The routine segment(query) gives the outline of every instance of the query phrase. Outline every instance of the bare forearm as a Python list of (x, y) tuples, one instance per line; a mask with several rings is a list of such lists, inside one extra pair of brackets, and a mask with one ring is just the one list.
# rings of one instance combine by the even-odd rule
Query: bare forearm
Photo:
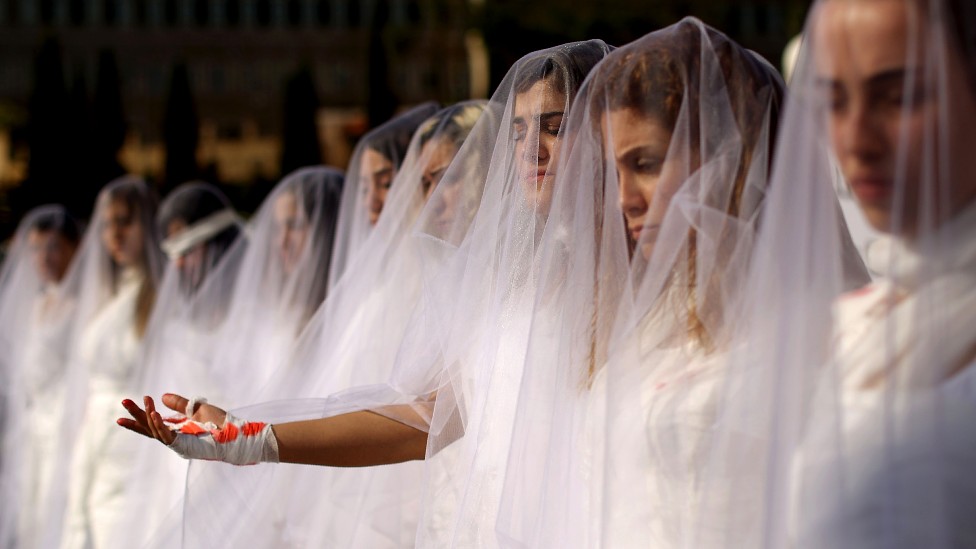
[(360, 411), (327, 418), (279, 424), (273, 426), (281, 462), (341, 467), (357, 467), (389, 464), (424, 459), (426, 450), (427, 433), (384, 416), (368, 411)]

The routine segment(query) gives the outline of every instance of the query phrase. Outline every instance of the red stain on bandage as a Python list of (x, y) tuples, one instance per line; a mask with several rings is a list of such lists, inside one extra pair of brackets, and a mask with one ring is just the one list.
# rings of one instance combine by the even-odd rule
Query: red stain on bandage
[(246, 422), (242, 427), (242, 432), (245, 437), (249, 437), (254, 436), (258, 434), (262, 431), (266, 424), (262, 422)]
[(227, 422), (223, 428), (217, 430), (211, 431), (211, 433), (215, 441), (220, 444), (224, 444), (236, 440), (240, 431), (237, 426), (231, 422)]
[(199, 435), (208, 432), (197, 424), (192, 422), (188, 422), (180, 427), (180, 433), (190, 435)]

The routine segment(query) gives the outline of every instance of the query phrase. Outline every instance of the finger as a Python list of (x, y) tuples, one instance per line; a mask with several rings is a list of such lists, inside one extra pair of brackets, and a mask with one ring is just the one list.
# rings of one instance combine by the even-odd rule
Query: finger
[(141, 426), (145, 429), (148, 429), (148, 420), (145, 412), (135, 404), (135, 402), (129, 399), (122, 400), (122, 405), (133, 419)]
[(150, 417), (153, 425), (159, 434), (156, 438), (168, 446), (172, 444), (176, 437), (175, 433), (166, 426), (162, 418), (158, 412), (153, 411)]
[(131, 431), (150, 438), (154, 438), (148, 429), (134, 420), (126, 418), (117, 418), (117, 424)]
[[(189, 402), (189, 400), (179, 395), (167, 393), (162, 396), (162, 401), (168, 408), (182, 414), (186, 414), (186, 408)], [(188, 415), (190, 416), (197, 411), (193, 410)], [(197, 408), (200, 407), (198, 403)]]
[(152, 433), (152, 437), (162, 441), (161, 435), (152, 419), (153, 415), (155, 412), (155, 406), (151, 397), (145, 395), (144, 400), (145, 413), (147, 417), (147, 428)]

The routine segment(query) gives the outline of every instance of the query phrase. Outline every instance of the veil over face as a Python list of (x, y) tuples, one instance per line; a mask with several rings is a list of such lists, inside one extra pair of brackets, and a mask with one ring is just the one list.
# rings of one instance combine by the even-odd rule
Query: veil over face
[(63, 418), (63, 410), (58, 404), (64, 397), (65, 386), (63, 381), (67, 359), (67, 345), (73, 302), (64, 300), (57, 290), (73, 259), (81, 238), (80, 224), (61, 205), (46, 205), (28, 212), (17, 228), (0, 271), (0, 411), (0, 546), (34, 546), (42, 539), (53, 470), (54, 441)]
[[(451, 414), (468, 395), (480, 369), (483, 381), (489, 384), (494, 355), (479, 363), (477, 353), (504, 339), (503, 334), (489, 329), (506, 312), (496, 306), (515, 307), (506, 295), (530, 287), (529, 273), (536, 239), (544, 226), (556, 159), (564, 138), (564, 114), (585, 76), (610, 48), (599, 41), (560, 46), (528, 56), (511, 69), (444, 174), (418, 172), (401, 183), (399, 175), (391, 193), (423, 194), (424, 179), (440, 178), (419, 216), (413, 215), (412, 231), (386, 232), (395, 218), (385, 211), (356, 262), (382, 262), (385, 279), (354, 293), (343, 288), (345, 284), (359, 284), (373, 269), (350, 267), (332, 296), (376, 296), (383, 299), (395, 298), (396, 305), (383, 308), (357, 302), (356, 313), (376, 319), (345, 331), (357, 338), (371, 335), (368, 345), (352, 345), (352, 358), (319, 365), (344, 375), (356, 369), (383, 367), (389, 382), (352, 391), (321, 401), (252, 408), (241, 413), (289, 419), (327, 415), (368, 408), (431, 433), (431, 457), (464, 433), (459, 415)], [(345, 502), (327, 503), (313, 490), (320, 505), (332, 505), (337, 514), (321, 512), (315, 515), (345, 517), (338, 531), (356, 525), (359, 535), (397, 531), (392, 543), (459, 545), (493, 538), (493, 519), (499, 486), (483, 468), (473, 469), (473, 489), (467, 502), (454, 497), (463, 486), (443, 476), (457, 470), (463, 479), (471, 452), (477, 450), (478, 430), (474, 428), (463, 451), (434, 464), (427, 460), (419, 530), (403, 528), (417, 519), (406, 520), (416, 509), (418, 472), (393, 474), (410, 463), (382, 469), (393, 484), (373, 479), (341, 492), (364, 504), (350, 510)], [(376, 253), (369, 243), (398, 238), (395, 254)], [(402, 509), (395, 527), (371, 511)], [(225, 508), (204, 497), (188, 503), (195, 509)], [(493, 432), (492, 456), (505, 457), (496, 442), (505, 437), (503, 429)], [(491, 413), (483, 403), (472, 403), (473, 417), (490, 417)], [(325, 386), (313, 382), (305, 387), (349, 387), (348, 382), (327, 380)], [(305, 356), (308, 331), (302, 336), (296, 356)], [(484, 494), (487, 514), (469, 511), (482, 504), (477, 492)], [(261, 497), (245, 506), (262, 510), (261, 501), (281, 500)], [(417, 133), (413, 142), (423, 151), (424, 132)], [(297, 499), (284, 492), (297, 509), (308, 498)], [(195, 472), (206, 468), (193, 464), (189, 481), (196, 482)], [(214, 481), (215, 467), (207, 469), (208, 484)], [(410, 204), (391, 195), (390, 205)], [(395, 319), (396, 333), (386, 327), (391, 318)], [(406, 270), (388, 268), (399, 264), (413, 266)], [(509, 352), (517, 353), (517, 344), (506, 349), (505, 361)], [(331, 297), (319, 313), (333, 306)], [(403, 484), (408, 478), (415, 483), (412, 489)], [(376, 487), (364, 495), (362, 486)], [(413, 407), (390, 407), (401, 402)], [(377, 383), (360, 377), (358, 383)], [(203, 524), (195, 533), (210, 529)], [(384, 314), (369, 313), (374, 307)]]
[[(416, 540), (420, 546), (492, 546), (498, 543), (494, 530), (506, 444), (520, 372), (526, 325), (536, 286), (534, 264), (539, 240), (545, 231), (553, 190), (559, 186), (558, 159), (571, 137), (565, 124), (582, 80), (610, 48), (599, 40), (565, 45), (530, 54), (517, 63), (502, 82), (488, 106), (498, 124), (493, 134), (473, 131), (421, 215), (413, 238), (424, 248), (423, 259), (438, 266), (424, 275), (424, 288), (399, 351), (390, 384), (401, 394), (416, 396), (418, 417), (407, 419), (386, 410), (377, 411), (429, 431), (422, 514)], [(459, 216), (451, 223), (437, 223), (439, 199), (450, 200), (454, 181), (466, 182), (472, 172), (481, 176), (480, 202), (473, 216)], [(484, 151), (479, 157), (463, 156), (466, 150)]]
[(402, 113), (363, 136), (355, 147), (346, 171), (349, 184), (345, 185), (342, 197), (340, 218), (332, 260), (333, 267), (328, 280), (329, 287), (335, 285), (378, 221), (385, 205), (395, 177), (406, 156), (411, 138), (419, 125), (440, 108), (436, 102), (427, 102)]
[(687, 19), (611, 52), (585, 81), (569, 124), (572, 145), (556, 169), (568, 179), (558, 180), (540, 250), (538, 281), (508, 458), (498, 532), (512, 546), (677, 546), (689, 539), (675, 529), (685, 527), (695, 500), (695, 478), (709, 411), (715, 363), (733, 344), (734, 327), (766, 193), (769, 168), (784, 91), (779, 75), (765, 61), (696, 19)]
[(134, 390), (139, 379), (139, 352), (153, 308), (164, 262), (155, 225), (156, 201), (151, 189), (139, 178), (126, 176), (110, 183), (100, 192), (90, 226), (72, 266), (59, 290), (75, 302), (68, 347), (68, 364), (64, 382), (73, 389), (64, 395), (65, 419), (58, 435), (52, 507), (47, 510), (49, 527), (45, 533), (51, 540), (61, 539), (65, 545), (102, 543), (111, 538), (114, 527), (124, 514), (121, 497), (133, 463), (131, 459), (134, 447), (125, 436), (116, 436), (118, 428), (113, 424), (119, 402)]
[[(156, 227), (163, 239), (160, 246), (170, 259), (163, 277), (140, 355), (140, 367), (133, 388), (136, 394), (158, 394), (166, 390), (186, 390), (217, 385), (209, 371), (217, 332), (228, 312), (235, 278), (247, 246), (243, 223), (224, 194), (211, 184), (191, 182), (179, 186), (163, 200), (156, 217)], [(173, 477), (185, 476), (186, 462), (156, 451), (151, 445), (139, 445), (125, 493), (126, 507), (141, 507), (148, 518), (137, 526), (126, 521), (116, 525), (114, 538), (120, 545), (142, 546), (161, 521), (182, 496), (183, 487), (171, 481)]]
[[(443, 109), (419, 125), (391, 188), (384, 213), (338, 282), (305, 328), (288, 360), (263, 388), (264, 397), (292, 399), (248, 408), (244, 413), (279, 420), (318, 417), (411, 399), (379, 386), (329, 402), (294, 399), (325, 395), (355, 386), (383, 383), (390, 374), (397, 348), (423, 284), (422, 248), (409, 236), (425, 204), (437, 210), (441, 221), (475, 213), (477, 193), (483, 183), (473, 171), (470, 180), (453, 181), (450, 192), (438, 196), (437, 189), (447, 189), (445, 174), (464, 151), (469, 134), (495, 125), (485, 113), (485, 101), (468, 101)], [(212, 508), (234, 510), (225, 518), (238, 525), (242, 512), (259, 518), (248, 528), (234, 527), (244, 541), (255, 546), (279, 546), (286, 543), (302, 543), (314, 546), (354, 546), (387, 547), (411, 546), (414, 538), (420, 464), (404, 464), (389, 468), (354, 470), (327, 470), (319, 468), (291, 468), (259, 471), (243, 480), (238, 469), (224, 480), (224, 470), (204, 464), (192, 465), (187, 511), (192, 518), (198, 510), (206, 510), (207, 525), (191, 520), (184, 527), (185, 544), (206, 544), (218, 538), (226, 540), (226, 528), (221, 527), (223, 514), (215, 520)], [(240, 502), (236, 492), (227, 491), (227, 483), (247, 482), (255, 498)], [(296, 495), (295, 485), (305, 487)]]
[(325, 299), (344, 177), (341, 171), (327, 167), (302, 168), (285, 177), (268, 197), (248, 226), (249, 245), (235, 269), (238, 273), (235, 278), (226, 320), (222, 324), (214, 342), (211, 368), (222, 390), (220, 396), (230, 405), (239, 405), (253, 401), (279, 368), (284, 367), (297, 337)]
[[(772, 187), (750, 280), (749, 303), (741, 323), (755, 334), (728, 364), (735, 382), (726, 389), (727, 420), (723, 428), (724, 461), (712, 463), (713, 478), (730, 473), (754, 485), (746, 509), (750, 520), (724, 526), (750, 547), (958, 547), (970, 544), (975, 534), (969, 516), (976, 500), (976, 477), (969, 471), (976, 445), (970, 424), (976, 413), (972, 324), (976, 313), (974, 226), (973, 124), (976, 114), (974, 5), (948, 0), (823, 0), (812, 7), (793, 86), (796, 91), (785, 118)], [(869, 223), (885, 235), (868, 249), (867, 260), (876, 280), (851, 293), (836, 260), (841, 254), (828, 187), (836, 165)], [(750, 437), (748, 447), (735, 445), (736, 438)]]
[[(185, 298), (192, 296), (204, 282), (210, 272), (214, 270), (240, 235), (242, 222), (223, 193), (212, 185), (200, 182), (189, 182), (178, 187), (162, 202), (157, 218), (157, 228), (163, 239), (161, 246), (175, 268), (174, 275), (176, 283)], [(161, 299), (166, 290), (161, 290)]]

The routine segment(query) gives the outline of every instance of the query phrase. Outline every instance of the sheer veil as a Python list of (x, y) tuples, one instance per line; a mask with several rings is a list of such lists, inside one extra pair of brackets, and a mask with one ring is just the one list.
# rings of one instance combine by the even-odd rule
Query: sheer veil
[(329, 288), (337, 283), (349, 263), (364, 243), (383, 208), (385, 199), (399, 168), (404, 160), (412, 136), (419, 125), (439, 109), (437, 103), (427, 102), (402, 113), (363, 136), (354, 149), (346, 173), (349, 184), (345, 186), (341, 201), (340, 217), (328, 281)]
[(61, 205), (46, 205), (28, 212), (17, 229), (0, 270), (0, 392), (0, 519), (0, 547), (33, 547), (39, 545), (47, 518), (43, 512), (48, 508), (54, 462), (53, 454), (65, 410), (58, 404), (64, 400), (68, 334), (70, 330), (74, 301), (59, 293), (60, 279), (69, 267), (81, 237), (81, 226)]
[(140, 178), (126, 176), (109, 183), (99, 194), (91, 223), (73, 264), (59, 290), (75, 303), (68, 344), (68, 365), (64, 383), (73, 389), (64, 395), (65, 417), (57, 437), (55, 474), (45, 533), (47, 545), (61, 540), (64, 546), (104, 543), (111, 538), (114, 527), (125, 512), (121, 505), (137, 446), (113, 424), (120, 401), (136, 389), (139, 378), (139, 352), (155, 300), (164, 261), (155, 224), (156, 202), (153, 192)]
[[(341, 278), (305, 328), (283, 367), (261, 389), (265, 398), (294, 398), (322, 396), (354, 386), (382, 383), (388, 378), (398, 344), (420, 291), (422, 270), (418, 249), (407, 236), (429, 197), (464, 141), (482, 117), (485, 103), (474, 101), (447, 107), (419, 125), (387, 197), (383, 213)], [(265, 518), (253, 523), (253, 531), (238, 529), (249, 544), (276, 546), (301, 543), (335, 546), (400, 546), (412, 543), (418, 478), (417, 464), (407, 464), (390, 469), (334, 471), (318, 468), (281, 467), (273, 471), (255, 472), (245, 481), (233, 470), (229, 482), (248, 482), (261, 497), (239, 505), (248, 513)], [(186, 526), (185, 544), (209, 543), (210, 535), (226, 535), (212, 523), (214, 502), (238, 497), (218, 486), (223, 471), (201, 463), (192, 467), (188, 506), (192, 524), (198, 518), (209, 523), (200, 527)], [(245, 412), (279, 420), (314, 417), (408, 399), (387, 388), (374, 388), (340, 403), (294, 400), (253, 407)], [(461, 212), (472, 190), (459, 192), (450, 212)], [(303, 486), (301, 494), (294, 493), (294, 486)]]
[[(507, 342), (515, 327), (505, 326), (506, 315), (515, 312), (523, 324), (534, 286), (530, 273), (537, 240), (545, 224), (553, 184), (555, 159), (561, 146), (565, 114), (585, 75), (610, 49), (600, 41), (564, 45), (528, 55), (510, 70), (413, 223), (402, 227), (397, 258), (420, 268), (409, 279), (391, 270), (385, 284), (365, 286), (371, 291), (393, 284), (395, 300), (385, 306), (379, 323), (355, 324), (371, 345), (354, 348), (355, 368), (385, 367), (390, 382), (345, 392), (323, 401), (273, 403), (240, 411), (244, 415), (277, 421), (369, 409), (430, 432), (430, 448), (420, 493), (377, 479), (422, 480), (417, 472), (395, 475), (398, 468), (419, 466), (413, 463), (374, 469), (355, 490), (331, 492), (350, 496), (333, 504), (306, 482), (289, 483), (283, 494), (296, 507), (310, 501), (317, 517), (333, 516), (365, 535), (383, 534), (378, 546), (417, 545), (464, 546), (492, 539), (500, 489), (499, 460), (504, 461), (505, 424), (514, 411), (503, 403), (518, 390), (502, 384), (487, 403), (471, 390), (473, 382), (490, 384), (493, 374), (505, 379), (519, 376), (519, 336)], [(222, 478), (222, 470), (208, 464), (191, 464), (189, 507), (201, 521), (183, 529), (184, 541), (225, 534), (227, 529), (211, 528), (215, 518), (234, 508), (236, 525), (243, 507), (256, 517), (280, 516), (262, 512), (264, 501), (279, 501), (262, 490), (247, 492), (255, 498), (229, 505), (209, 487), (243, 482), (268, 484), (280, 488), (286, 483), (267, 481), (268, 477), (285, 475), (286, 468), (257, 466)], [(364, 277), (372, 271), (351, 266), (331, 295), (348, 296), (370, 295), (343, 289), (347, 279)], [(396, 520), (421, 510), (419, 529), (413, 526), (417, 518), (391, 523), (377, 510), (412, 509), (411, 513), (391, 515)], [(396, 263), (371, 250), (369, 243), (355, 260)], [(401, 314), (400, 336), (384, 327), (389, 314)], [(380, 238), (391, 217), (385, 210), (369, 239)], [(251, 537), (278, 530), (276, 519), (267, 520)], [(411, 204), (395, 197), (404, 182), (398, 180), (390, 194), (390, 206)], [(402, 300), (404, 281), (419, 285), (410, 301)], [(505, 416), (494, 426), (494, 406), (500, 406)], [(377, 346), (392, 362), (376, 361)], [(485, 464), (470, 461), (475, 454), (489, 458)], [(291, 535), (301, 534), (302, 528), (281, 528)], [(336, 368), (337, 364), (309, 362), (323, 368)], [(295, 356), (302, 356), (306, 331)], [(293, 486), (311, 487), (296, 495)], [(420, 178), (409, 178), (415, 190)], [(320, 469), (317, 475), (336, 475)], [(330, 515), (325, 505), (336, 505)], [(443, 451), (457, 441), (451, 453)]]
[[(236, 213), (225, 196), (213, 184), (190, 182), (179, 186), (162, 201), (156, 217), (156, 226), (164, 239), (160, 245), (170, 260), (164, 273), (141, 353), (136, 394), (157, 394), (162, 391), (201, 386), (218, 386), (208, 370), (217, 331), (226, 317), (241, 259), (247, 249), (243, 220)], [(126, 492), (127, 506), (143, 508), (146, 520), (137, 525), (125, 520), (117, 525), (115, 538), (119, 546), (142, 546), (166, 515), (182, 497), (184, 487), (171, 479), (185, 476), (187, 467), (184, 459), (158, 452), (149, 444), (140, 444)]]
[[(750, 547), (958, 547), (972, 545), (976, 482), (970, 468), (976, 449), (971, 423), (976, 414), (972, 328), (976, 306), (973, 226), (975, 189), (971, 157), (976, 99), (974, 6), (954, 0), (823, 0), (811, 9), (775, 168), (742, 324), (754, 334), (728, 364), (733, 380), (725, 392), (720, 459), (710, 464), (711, 480), (734, 473), (752, 497), (739, 503), (750, 520), (723, 526)], [(852, 293), (838, 262), (841, 255), (829, 182), (837, 164), (866, 219), (885, 236), (868, 250), (867, 261), (878, 278)], [(729, 496), (717, 492), (709, 496), (714, 507), (724, 505)]]

